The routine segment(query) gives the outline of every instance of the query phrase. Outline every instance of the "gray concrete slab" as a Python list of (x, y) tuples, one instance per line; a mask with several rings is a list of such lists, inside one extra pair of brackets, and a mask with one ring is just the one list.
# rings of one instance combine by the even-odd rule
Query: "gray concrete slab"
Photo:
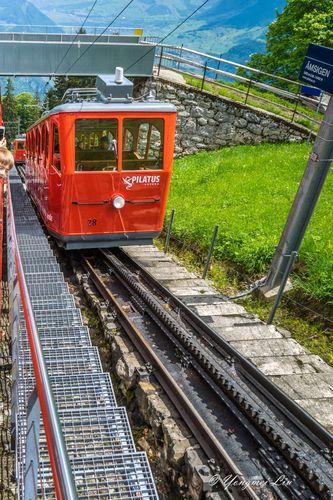
[(285, 375), (299, 374), (325, 372), (329, 372), (333, 370), (330, 366), (325, 363), (319, 356), (313, 355), (301, 355), (299, 356), (288, 356), (266, 357), (254, 357), (253, 359), (249, 358), (263, 373), (270, 376)]
[[(294, 375), (289, 375), (272, 377), (272, 381), (294, 400), (298, 400), (301, 398), (306, 399), (310, 399), (333, 398), (333, 373), (309, 373), (311, 374)], [(332, 382), (331, 384), (325, 381), (325, 377)]]
[(246, 313), (245, 309), (237, 304), (231, 302), (222, 302), (218, 304), (210, 305), (205, 305), (193, 307), (199, 316), (206, 316), (233, 315), (237, 315)]
[(296, 400), (297, 403), (302, 407), (319, 422), (329, 431), (333, 434), (333, 398), (322, 398), (320, 399), (304, 399)]
[(231, 341), (230, 343), (241, 353), (246, 357), (252, 358), (255, 363), (254, 358), (258, 356), (262, 357), (299, 355), (310, 354), (293, 339), (275, 338), (270, 338), (270, 340), (265, 339), (259, 340), (252, 340), (254, 339)]
[(241, 315), (221, 316), (201, 316), (202, 319), (216, 330), (223, 332), (225, 328), (238, 328), (236, 327), (244, 328), (247, 326), (258, 326), (262, 324), (256, 317), (250, 314), (245, 313)]
[(158, 268), (156, 269), (149, 268), (151, 273), (156, 279), (169, 281), (172, 280), (176, 280), (191, 279), (195, 277), (195, 276), (190, 274), (187, 272), (180, 270), (168, 270), (166, 269), (162, 270)]
[[(229, 326), (222, 328), (214, 328), (220, 335), (228, 341), (232, 343), (236, 348), (239, 343), (234, 341), (259, 341), (261, 345), (263, 343), (267, 344), (267, 340), (276, 339), (283, 339), (283, 336), (274, 328), (268, 328), (264, 325), (257, 325), (252, 327), (248, 326), (239, 327)], [(233, 319), (238, 321), (238, 318), (231, 318)]]
[(196, 296), (215, 295), (217, 291), (213, 289), (208, 287), (205, 288), (201, 287), (191, 287), (173, 286), (169, 286), (170, 291), (180, 298), (184, 296)]

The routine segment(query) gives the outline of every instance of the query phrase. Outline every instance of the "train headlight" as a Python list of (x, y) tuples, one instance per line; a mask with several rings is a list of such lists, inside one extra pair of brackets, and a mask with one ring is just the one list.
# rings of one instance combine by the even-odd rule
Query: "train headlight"
[(118, 195), (114, 197), (112, 201), (114, 208), (119, 209), (123, 208), (125, 204), (125, 200), (122, 195)]

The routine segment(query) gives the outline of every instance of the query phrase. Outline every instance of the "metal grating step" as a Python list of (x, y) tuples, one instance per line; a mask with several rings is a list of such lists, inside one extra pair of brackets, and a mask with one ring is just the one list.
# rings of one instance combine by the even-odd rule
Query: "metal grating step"
[[(43, 353), (45, 358), (48, 371), (50, 375), (61, 375), (65, 373), (71, 375), (80, 373), (85, 373), (102, 372), (101, 362), (99, 356), (97, 347), (83, 347), (81, 348), (71, 348), (49, 349), (45, 349)], [(26, 351), (22, 355), (19, 361), (21, 363), (27, 378), (28, 377), (33, 377), (32, 362), (30, 358), (30, 353)]]
[(37, 257), (33, 255), (31, 255), (31, 252), (27, 252), (26, 256), (21, 256), (22, 263), (24, 268), (27, 266), (32, 265), (36, 265), (36, 261), (37, 262), (43, 265), (46, 264), (57, 263), (56, 257), (53, 254), (41, 256)]
[[(102, 408), (95, 410), (90, 409), (86, 410), (81, 410), (59, 411), (59, 417), (67, 449), (70, 458), (103, 456), (120, 453), (135, 453), (135, 447), (130, 428), (125, 408), (119, 407), (106, 409)], [(44, 431), (41, 432), (41, 457), (44, 462), (48, 462), (48, 456), (45, 439)]]
[(26, 273), (25, 277), (28, 285), (33, 284), (49, 283), (56, 282), (60, 281), (58, 282), (64, 281), (64, 278), (63, 273), (59, 272), (52, 272), (54, 273), (50, 273), (34, 274)]
[(25, 260), (29, 258), (33, 259), (37, 259), (33, 261), (35, 262), (37, 260), (50, 257), (54, 258), (54, 253), (50, 248), (49, 246), (43, 250), (37, 250), (33, 249), (29, 250), (25, 250), (21, 249), (20, 252), (22, 260)]
[[(39, 334), (42, 346), (45, 349), (54, 349), (72, 347), (89, 347), (92, 345), (89, 333), (86, 327), (80, 326), (81, 327), (52, 328), (39, 329)], [(23, 335), (19, 342), (24, 348), (28, 349), (29, 347), (27, 336)]]
[(57, 261), (50, 262), (46, 263), (39, 262), (32, 265), (31, 263), (27, 264), (23, 264), (24, 271), (26, 271), (29, 275), (33, 274), (50, 273), (60, 272), (60, 267)]
[[(110, 377), (108, 373), (82, 373), (71, 375), (51, 375), (50, 379), (52, 387), (52, 391), (59, 411), (71, 410), (75, 410), (112, 408), (117, 407), (116, 399), (114, 393)], [(34, 385), (33, 382), (22, 384), (17, 384), (15, 388), (17, 391), (17, 396), (22, 407), (22, 413), (25, 413), (25, 402), (29, 396)]]
[(49, 309), (47, 310), (66, 309), (71, 309), (76, 307), (73, 295), (65, 294), (58, 296), (53, 296), (49, 297), (40, 295), (41, 296), (36, 296), (31, 299), (32, 306), (34, 311)]
[[(57, 327), (74, 326), (82, 326), (82, 318), (80, 310), (76, 308), (70, 309), (58, 310), (54, 310), (46, 308), (43, 310), (39, 310), (35, 311), (35, 317), (37, 328)], [(20, 314), (20, 325), (24, 330), (25, 326), (24, 318), (22, 314)]]
[(117, 406), (115, 397), (110, 377), (108, 373), (98, 373), (84, 374), (68, 376), (66, 375), (60, 376), (52, 376), (51, 381), (53, 392), (56, 399), (59, 410), (69, 410), (75, 408), (79, 408), (83, 409), (88, 408), (111, 408)]
[[(106, 456), (102, 457), (80, 458), (72, 459), (71, 462), (77, 489), (78, 497), (91, 500), (101, 499), (124, 500), (159, 500), (152, 477), (151, 471), (145, 453), (137, 452), (128, 454)], [(51, 479), (48, 471), (43, 472), (45, 492), (48, 499), (55, 498), (52, 490), (47, 487)]]
[(59, 296), (63, 294), (69, 294), (69, 289), (68, 284), (63, 281), (56, 281), (49, 283), (41, 283), (27, 284), (29, 292), (30, 297), (32, 298), (36, 296), (49, 296), (47, 297)]

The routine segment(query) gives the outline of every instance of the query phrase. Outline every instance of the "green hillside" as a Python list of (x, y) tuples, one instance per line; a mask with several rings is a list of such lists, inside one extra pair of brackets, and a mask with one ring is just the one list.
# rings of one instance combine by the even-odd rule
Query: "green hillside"
[[(238, 146), (214, 152), (206, 152), (176, 160), (168, 209), (175, 208), (176, 212), (174, 231), (176, 236), (199, 249), (207, 250), (214, 225), (219, 224), (219, 233), (214, 255), (217, 259), (230, 261), (249, 275), (264, 275), (268, 268), (305, 167), (310, 148), (308, 144), (293, 144), (273, 145), (266, 144), (257, 146)], [(293, 279), (297, 288), (310, 298), (333, 305), (333, 244), (332, 239), (333, 215), (332, 211), (333, 199), (333, 178), (330, 172), (301, 249)]]

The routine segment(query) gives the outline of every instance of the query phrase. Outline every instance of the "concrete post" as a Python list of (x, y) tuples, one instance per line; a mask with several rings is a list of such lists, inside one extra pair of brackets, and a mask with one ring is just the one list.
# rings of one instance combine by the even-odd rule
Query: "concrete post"
[(290, 255), (294, 252), (298, 252), (308, 225), (317, 202), (330, 167), (333, 156), (333, 97), (331, 96), (325, 115), (314, 143), (313, 149), (310, 155), (307, 166), (300, 184), (278, 246), (276, 250), (268, 276), (266, 285), (262, 288), (262, 292), (266, 294), (279, 286), (282, 280), (288, 262), (283, 255)]

